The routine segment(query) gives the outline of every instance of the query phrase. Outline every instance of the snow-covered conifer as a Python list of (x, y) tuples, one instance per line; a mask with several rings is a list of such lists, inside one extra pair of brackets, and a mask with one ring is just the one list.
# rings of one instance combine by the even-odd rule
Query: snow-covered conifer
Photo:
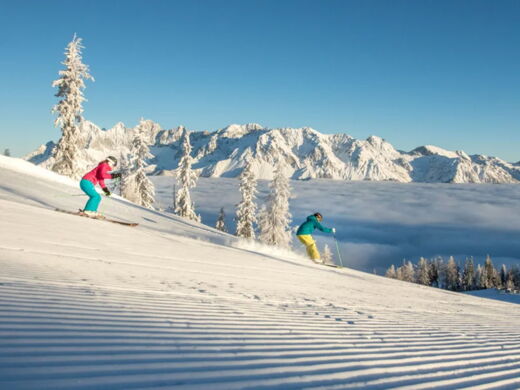
[(517, 265), (512, 265), (509, 272), (511, 273), (511, 278), (513, 281), (516, 290), (520, 290), (520, 270)]
[(239, 188), (242, 198), (236, 209), (236, 223), (237, 221), (236, 235), (239, 237), (254, 239), (255, 237), (254, 225), (257, 221), (256, 216), (256, 207), (255, 200), (257, 191), (256, 187), (257, 183), (255, 175), (253, 171), (253, 166), (252, 159), (248, 159), (240, 176), (240, 184)]
[(478, 263), (477, 268), (475, 274), (475, 288), (480, 289), (485, 289), (485, 278), (486, 280), (485, 272), (484, 268), (479, 264)]
[(404, 280), (403, 277), (404, 279), (403, 272), (403, 266), (399, 266), (398, 268), (397, 266), (396, 275), (396, 279), (398, 280), (402, 280), (400, 281)]
[(54, 164), (52, 168), (55, 172), (74, 178), (78, 178), (80, 174), (77, 168), (75, 160), (78, 152), (78, 144), (79, 132), (75, 123), (83, 121), (82, 114), (83, 111), (82, 104), (85, 100), (82, 90), (85, 88), (84, 80), (88, 79), (95, 80), (89, 73), (88, 66), (82, 63), (81, 50), (83, 47), (81, 44), (81, 39), (74, 35), (73, 39), (67, 46), (65, 53), (64, 70), (59, 71), (60, 78), (52, 82), (52, 87), (58, 87), (58, 91), (55, 96), (61, 99), (58, 104), (53, 107), (52, 111), (59, 114), (55, 121), (55, 125), (61, 127), (62, 135), (54, 151)]
[(512, 292), (516, 289), (515, 282), (514, 268), (512, 268), (508, 271), (506, 279), (505, 288), (507, 291)]
[(497, 275), (498, 275), (495, 269), (490, 256), (488, 254), (485, 261), (484, 268), (485, 272), (484, 273), (485, 277), (484, 282), (484, 288), (488, 289), (491, 288), (496, 287), (497, 283), (496, 284)]
[(141, 169), (136, 172), (135, 179), (137, 187), (136, 187), (139, 194), (140, 200), (139, 204), (144, 207), (153, 209), (153, 204), (155, 200), (155, 189), (153, 184), (148, 178), (145, 173), (143, 169)]
[(197, 173), (192, 168), (193, 159), (191, 155), (192, 148), (191, 146), (189, 133), (186, 128), (184, 131), (182, 147), (183, 155), (179, 162), (179, 165), (177, 169), (177, 182), (179, 186), (176, 196), (175, 205), (176, 203), (175, 213), (184, 218), (198, 222), (202, 221), (201, 220), (200, 216), (196, 214), (194, 204), (191, 198), (190, 189), (196, 187), (197, 179)]
[(506, 291), (507, 291), (511, 292), (515, 290), (515, 285), (512, 279), (513, 278), (508, 278), (506, 281), (505, 287)]
[(227, 232), (227, 228), (225, 224), (225, 215), (223, 206), (220, 210), (219, 216), (216, 223), (216, 229), (221, 231), (223, 232)]
[(292, 239), (290, 225), (291, 219), (291, 215), (289, 211), (289, 199), (291, 194), (291, 190), (288, 178), (285, 173), (285, 166), (279, 162), (274, 173), (274, 177), (269, 186), (271, 191), (267, 198), (266, 206), (259, 215), (259, 239), (266, 244), (285, 248), (289, 248)]
[(136, 129), (134, 137), (132, 141), (131, 149), (129, 159), (129, 167), (125, 163), (125, 167), (122, 168), (126, 171), (122, 180), (122, 195), (126, 198), (142, 206), (149, 208), (153, 208), (153, 204), (155, 200), (155, 189), (153, 184), (146, 175), (145, 170), (146, 166), (148, 166), (147, 159), (153, 157), (149, 150), (149, 147), (146, 141), (145, 127), (145, 122), (142, 118), (140, 123)]
[(501, 287), (505, 287), (507, 282), (507, 278), (508, 272), (505, 264), (502, 264), (501, 271), (500, 269), (500, 274), (499, 278)]
[(437, 260), (431, 260), (427, 263), (429, 264), (430, 286), (436, 287), (439, 288), (440, 286), (439, 275), (439, 271), (438, 264)]
[(417, 283), (420, 284), (429, 286), (430, 284), (430, 268), (428, 263), (426, 259), (422, 257), (421, 257), (418, 264), (416, 274), (416, 278), (415, 278)]
[(414, 282), (415, 280), (415, 272), (414, 267), (412, 262), (410, 261), (403, 260), (403, 266), (398, 268), (402, 269), (401, 270), (401, 275), (402, 279), (401, 280), (409, 282)]
[(433, 261), (435, 261), (438, 274), (438, 287), (442, 289), (447, 289), (447, 266), (442, 257), (438, 257)]
[(475, 286), (475, 271), (474, 267), (473, 258), (467, 258), (465, 262), (462, 277), (462, 289), (466, 291), (474, 290)]
[(324, 264), (333, 264), (333, 255), (331, 250), (328, 244), (325, 244), (323, 251), (322, 255), (321, 253), (321, 258)]
[(446, 289), (452, 290), (453, 291), (457, 291), (459, 287), (459, 276), (458, 267), (452, 255), (450, 257), (446, 266)]
[(8, 148), (7, 147), (4, 151), (4, 156), (10, 157), (11, 155), (10, 149)]
[(397, 275), (396, 270), (394, 265), (392, 264), (387, 270), (385, 274), (386, 277), (390, 278), (397, 279)]

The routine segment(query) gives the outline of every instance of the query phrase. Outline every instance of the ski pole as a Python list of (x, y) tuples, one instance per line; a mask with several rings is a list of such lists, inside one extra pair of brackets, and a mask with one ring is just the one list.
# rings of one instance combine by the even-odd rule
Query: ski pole
[(339, 248), (338, 242), (336, 238), (336, 235), (335, 234), (333, 235), (336, 246), (337, 251), (340, 262), (341, 267), (343, 267), (342, 259), (341, 256)]

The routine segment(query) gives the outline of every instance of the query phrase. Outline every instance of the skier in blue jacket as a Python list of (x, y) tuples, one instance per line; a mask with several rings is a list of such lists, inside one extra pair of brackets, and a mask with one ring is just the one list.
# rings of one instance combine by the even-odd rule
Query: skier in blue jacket
[(305, 222), (301, 224), (296, 233), (298, 239), (306, 246), (307, 253), (312, 260), (316, 262), (320, 262), (320, 254), (318, 250), (315, 242), (311, 234), (317, 229), (323, 232), (327, 233), (331, 233), (335, 234), (336, 231), (335, 228), (329, 228), (322, 226), (320, 222), (321, 222), (323, 218), (321, 214), (317, 212), (315, 214), (308, 216)]

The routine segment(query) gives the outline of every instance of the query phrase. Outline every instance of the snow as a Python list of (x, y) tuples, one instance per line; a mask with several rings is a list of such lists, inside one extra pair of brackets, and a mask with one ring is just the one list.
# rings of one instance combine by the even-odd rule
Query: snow
[(76, 181), (64, 176), (55, 173), (49, 170), (42, 168), (24, 160), (16, 158), (4, 156), (0, 155), (0, 167), (13, 173), (24, 175), (30, 175), (42, 180), (50, 181), (67, 185), (72, 186), (76, 185)]
[(76, 185), (57, 180), (55, 176), (19, 160), (0, 157), (0, 232), (0, 389), (239, 389), (428, 388), (456, 389), (497, 387), (511, 389), (520, 387), (520, 312), (518, 305), (459, 294), (388, 279), (349, 269), (338, 269), (316, 265), (297, 254), (275, 250), (243, 241), (204, 225), (141, 207), (113, 198), (103, 198), (102, 209), (108, 216), (141, 223), (135, 229), (52, 211), (57, 207), (74, 210), (85, 202)]
[(415, 149), (410, 153), (415, 153), (423, 155), (434, 155), (443, 156), (449, 158), (456, 158), (460, 156), (455, 152), (448, 151), (446, 150), (433, 145), (426, 145)]

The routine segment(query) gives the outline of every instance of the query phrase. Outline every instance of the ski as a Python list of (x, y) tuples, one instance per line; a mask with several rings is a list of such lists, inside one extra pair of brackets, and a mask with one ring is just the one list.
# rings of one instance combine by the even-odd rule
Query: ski
[(91, 217), (87, 215), (81, 211), (74, 212), (74, 211), (65, 210), (56, 208), (55, 211), (56, 211), (64, 213), (83, 217), (103, 221), (109, 222), (126, 226), (133, 227), (140, 225), (137, 223), (120, 221), (104, 217), (105, 218), (99, 218)]
[(313, 263), (319, 265), (327, 266), (330, 267), (339, 268), (343, 268), (342, 266), (330, 263), (327, 263), (317, 262), (313, 260)]
[(324, 266), (326, 266), (336, 268), (343, 268), (342, 266), (334, 264), (320, 263), (316, 263)]
[(327, 266), (330, 267), (338, 268), (342, 268), (344, 267), (334, 264), (330, 264), (322, 263), (321, 265)]

